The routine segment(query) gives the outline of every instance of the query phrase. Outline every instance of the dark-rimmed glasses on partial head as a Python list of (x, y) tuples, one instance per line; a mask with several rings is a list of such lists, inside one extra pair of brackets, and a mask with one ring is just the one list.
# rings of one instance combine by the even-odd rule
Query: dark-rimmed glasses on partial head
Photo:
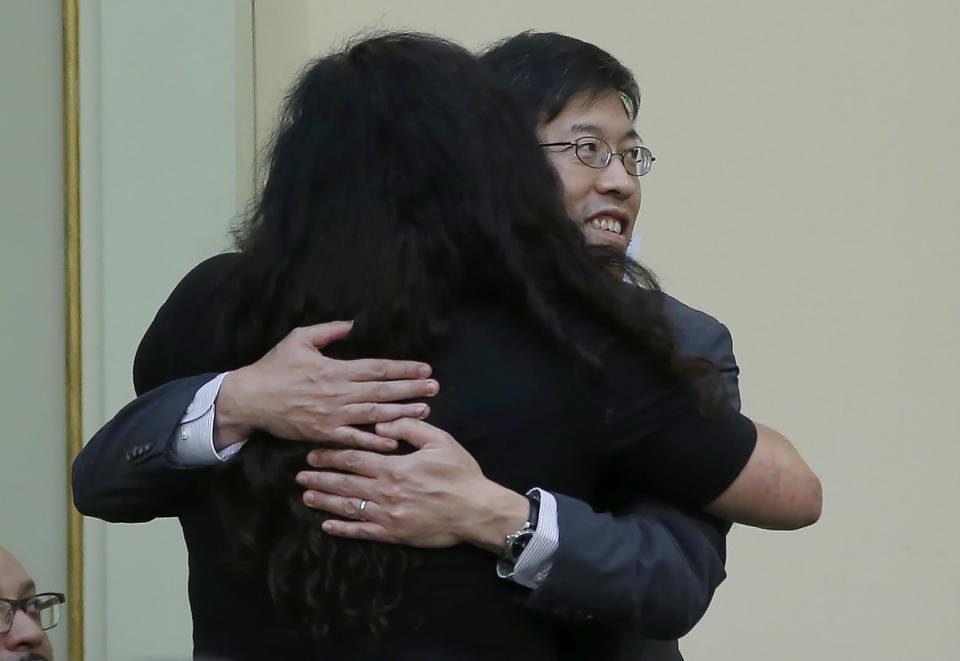
[(0, 635), (8, 633), (12, 627), (17, 611), (21, 610), (29, 617), (43, 630), (51, 629), (59, 623), (60, 617), (60, 607), (65, 601), (65, 595), (58, 593), (42, 593), (21, 599), (12, 599), (0, 598)]
[(633, 176), (643, 176), (649, 172), (655, 159), (649, 149), (643, 146), (638, 146), (627, 149), (620, 153), (614, 152), (611, 146), (605, 141), (599, 138), (591, 136), (585, 136), (572, 141), (541, 143), (540, 147), (572, 146), (579, 161), (590, 168), (603, 169), (608, 165), (613, 155), (619, 157), (626, 172)]

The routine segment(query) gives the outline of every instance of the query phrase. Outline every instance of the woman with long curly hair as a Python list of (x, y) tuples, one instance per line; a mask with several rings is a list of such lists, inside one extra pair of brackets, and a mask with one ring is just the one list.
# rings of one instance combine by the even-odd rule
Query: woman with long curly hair
[[(589, 249), (562, 207), (558, 181), (535, 139), (535, 120), (494, 75), (463, 48), (426, 35), (388, 34), (359, 41), (308, 66), (290, 93), (274, 140), (266, 183), (255, 206), (236, 232), (238, 251), (212, 258), (187, 275), (159, 312), (141, 346), (134, 375), (140, 392), (186, 375), (230, 370), (255, 361), (296, 327), (339, 319), (355, 320), (349, 338), (334, 345), (336, 357), (383, 357), (429, 361), (444, 389), (431, 403), (431, 423), (455, 435), (491, 479), (521, 493), (534, 484), (590, 501), (600, 482), (694, 508), (707, 504), (731, 484), (751, 455), (758, 433), (754, 423), (722, 406), (723, 384), (708, 360), (679, 357), (659, 289), (649, 272), (615, 254)], [(426, 550), (331, 537), (320, 528), (327, 516), (304, 506), (294, 476), (305, 467), (306, 445), (260, 434), (254, 434), (236, 458), (212, 473), (178, 510), (190, 554), (190, 591), (196, 655), (232, 659), (557, 659), (559, 625), (523, 610), (518, 598), (522, 588), (491, 575), (487, 553), (469, 545)], [(630, 274), (630, 285), (599, 266), (612, 264)]]

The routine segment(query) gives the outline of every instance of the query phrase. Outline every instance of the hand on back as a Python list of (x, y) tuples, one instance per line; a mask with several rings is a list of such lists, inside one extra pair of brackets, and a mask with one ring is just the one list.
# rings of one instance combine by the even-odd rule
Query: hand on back
[(349, 449), (323, 449), (309, 452), (308, 463), (316, 469), (303, 471), (297, 476), (298, 483), (305, 488), (304, 501), (309, 507), (328, 512), (347, 520), (330, 519), (324, 522), (324, 530), (332, 535), (426, 547), (444, 547), (467, 542), (496, 553), (502, 552), (506, 535), (522, 526), (529, 512), (529, 502), (525, 497), (486, 478), (474, 457), (448, 433), (423, 421), (409, 418), (376, 425), (381, 436), (404, 440), (416, 449), (407, 455), (384, 455), (374, 452)]
[(360, 430), (357, 426), (390, 421), (405, 417), (423, 418), (430, 414), (426, 403), (397, 403), (435, 395), (439, 389), (438, 383), (430, 378), (431, 366), (419, 362), (378, 359), (338, 360), (325, 356), (322, 351), (328, 345), (348, 336), (353, 322), (331, 322), (295, 329), (257, 362), (229, 373), (225, 377), (216, 401), (215, 445), (220, 449), (246, 438), (255, 430), (260, 429), (280, 438), (307, 441), (334, 441), (348, 445), (377, 450), (390, 450), (396, 447), (396, 441)]

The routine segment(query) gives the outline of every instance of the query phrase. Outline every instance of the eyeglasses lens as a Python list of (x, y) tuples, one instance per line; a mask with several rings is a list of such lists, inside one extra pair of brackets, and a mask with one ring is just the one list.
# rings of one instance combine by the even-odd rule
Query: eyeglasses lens
[(60, 616), (61, 596), (52, 594), (42, 594), (16, 603), (16, 606), (7, 601), (0, 601), (0, 634), (7, 633), (12, 627), (17, 610), (21, 610), (37, 624), (41, 629), (45, 630), (55, 627), (59, 622)]
[(609, 161), (612, 151), (609, 145), (599, 139), (589, 138), (582, 138), (576, 141), (576, 155), (581, 162), (590, 167), (597, 168), (603, 168)]
[(41, 629), (46, 630), (52, 628), (58, 624), (60, 616), (60, 604), (58, 598), (51, 596), (46, 596), (40, 595), (28, 607), (28, 611), (40, 627)]

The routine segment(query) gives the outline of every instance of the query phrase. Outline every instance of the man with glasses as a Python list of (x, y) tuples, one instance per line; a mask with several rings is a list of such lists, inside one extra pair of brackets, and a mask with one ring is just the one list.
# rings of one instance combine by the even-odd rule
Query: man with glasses
[[(360, 377), (350, 362), (325, 361), (319, 350), (348, 331), (325, 324), (288, 337), (258, 363), (226, 375), (201, 375), (165, 385), (133, 402), (97, 434), (74, 465), (74, 495), (79, 510), (112, 521), (140, 521), (177, 512), (189, 472), (174, 467), (198, 467), (226, 460), (257, 427), (288, 438), (324, 440), (352, 425), (422, 415), (380, 408), (390, 399), (425, 397), (436, 392), (436, 384), (409, 370), (378, 368), (379, 376)], [(528, 523), (506, 536), (506, 550), (490, 570), (529, 589), (526, 602), (531, 610), (567, 623), (569, 658), (679, 659), (675, 643), (663, 648), (639, 635), (676, 638), (700, 619), (724, 573), (726, 526), (700, 516), (620, 494), (605, 494), (610, 509), (621, 515), (597, 514), (584, 502), (536, 488), (530, 495), (510, 493), (510, 503)], [(640, 204), (639, 177), (649, 172), (654, 157), (639, 142), (633, 123), (639, 97), (633, 75), (610, 55), (585, 42), (554, 34), (522, 34), (501, 43), (483, 58), (527, 100), (540, 118), (539, 138), (562, 183), (564, 203), (572, 220), (582, 227), (588, 242), (626, 250)], [(405, 527), (390, 529), (363, 520), (369, 503), (344, 490), (343, 478), (319, 471), (301, 474), (307, 504), (356, 520), (330, 521), (332, 534), (419, 545), (455, 520), (490, 520), (495, 505), (484, 502), (462, 471), (461, 447), (432, 428), (409, 419), (394, 424), (419, 446), (430, 445), (431, 452), (405, 456), (406, 470), (388, 486), (409, 504)], [(739, 409), (736, 369), (729, 332), (712, 318), (668, 298), (668, 311), (682, 335), (683, 352), (715, 360), (727, 384), (731, 403)], [(339, 378), (341, 393), (363, 381), (375, 384), (365, 393), (368, 417), (363, 420), (335, 417), (345, 404), (330, 397), (325, 376)], [(310, 463), (318, 468), (344, 468), (336, 453), (311, 453)], [(783, 527), (806, 525), (817, 505), (782, 522)], [(341, 439), (376, 446), (371, 436), (350, 432)], [(302, 386), (309, 381), (305, 365), (314, 369), (312, 394)], [(306, 400), (316, 419), (302, 415)], [(329, 479), (341, 480), (335, 490)]]
[(37, 593), (35, 584), (26, 571), (9, 551), (0, 546), (0, 661), (53, 661), (52, 647), (46, 632), (59, 623), (61, 605), (65, 602), (64, 595), (59, 593)]

